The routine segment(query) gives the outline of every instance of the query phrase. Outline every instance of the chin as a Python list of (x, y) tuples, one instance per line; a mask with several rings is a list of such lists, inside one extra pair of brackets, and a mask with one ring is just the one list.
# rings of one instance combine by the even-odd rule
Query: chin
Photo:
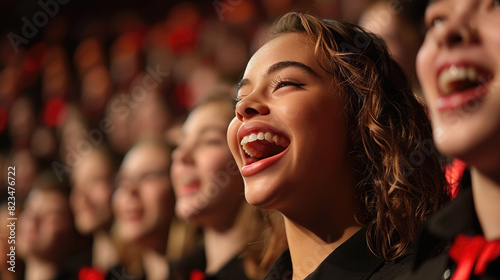
[(175, 208), (175, 213), (180, 219), (187, 220), (191, 220), (193, 219), (199, 214), (200, 210), (197, 210), (196, 206), (190, 205), (192, 204), (182, 203), (177, 203), (176, 207)]
[(259, 208), (267, 210), (278, 210), (276, 206), (276, 199), (274, 198), (279, 198), (279, 200), (283, 200), (283, 196), (278, 193), (278, 188), (272, 186), (272, 184), (266, 184), (262, 185), (250, 184), (245, 183), (245, 198), (248, 203)]

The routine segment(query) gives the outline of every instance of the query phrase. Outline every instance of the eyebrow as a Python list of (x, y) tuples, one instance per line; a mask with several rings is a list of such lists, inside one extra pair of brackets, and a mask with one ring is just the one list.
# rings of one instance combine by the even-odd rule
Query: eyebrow
[[(319, 76), (313, 69), (306, 65), (300, 62), (296, 61), (280, 61), (270, 66), (267, 70), (265, 74), (267, 76), (272, 74), (280, 70), (288, 68), (293, 67), (299, 68), (312, 75), (316, 77), (320, 77)], [(245, 78), (238, 83), (237, 88), (238, 92), (243, 86), (250, 84), (250, 80)]]

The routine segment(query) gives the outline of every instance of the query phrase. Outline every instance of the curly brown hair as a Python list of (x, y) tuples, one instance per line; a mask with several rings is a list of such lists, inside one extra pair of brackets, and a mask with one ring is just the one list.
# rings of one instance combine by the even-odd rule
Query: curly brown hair
[(372, 253), (387, 260), (392, 260), (405, 254), (414, 242), (418, 230), (427, 218), (449, 199), (440, 162), (440, 158), (434, 147), (430, 123), (424, 107), (416, 98), (401, 68), (392, 60), (382, 39), (355, 25), (324, 19), (319, 19), (314, 16), (300, 13), (288, 13), (275, 22), (271, 30), (272, 38), (289, 33), (304, 33), (315, 45), (315, 57), (323, 69), (331, 75), (333, 83), (337, 84), (340, 89), (339, 94), (345, 105), (344, 113), (348, 122), (349, 144), (348, 153), (358, 176), (357, 191), (360, 206), (355, 216), (358, 223), (367, 228), (367, 241)]

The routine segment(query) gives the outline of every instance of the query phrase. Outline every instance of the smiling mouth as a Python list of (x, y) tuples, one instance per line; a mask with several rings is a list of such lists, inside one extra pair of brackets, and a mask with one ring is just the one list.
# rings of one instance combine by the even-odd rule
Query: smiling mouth
[(440, 73), (438, 79), (438, 85), (439, 89), (443, 94), (448, 95), (454, 93), (458, 93), (477, 88), (486, 84), (492, 79), (492, 74), (487, 71), (479, 69), (475, 67), (469, 66), (453, 66), (445, 70)]
[(143, 214), (143, 210), (141, 209), (127, 209), (123, 216), (124, 216), (124, 220), (125, 220), (129, 222), (138, 221), (142, 219)]
[(270, 132), (257, 132), (246, 136), (241, 140), (241, 144), (243, 151), (244, 149), (247, 164), (251, 164), (258, 161), (263, 159), (268, 158), (281, 153), (286, 150), (290, 143), (289, 139), (283, 136), (278, 135)]

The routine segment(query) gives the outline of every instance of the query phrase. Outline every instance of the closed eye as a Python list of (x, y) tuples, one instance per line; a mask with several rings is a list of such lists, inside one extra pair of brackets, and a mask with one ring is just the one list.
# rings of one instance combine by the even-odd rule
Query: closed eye
[(432, 29), (434, 27), (439, 25), (443, 23), (445, 19), (444, 18), (439, 16), (434, 16), (436, 17), (429, 17), (429, 19), (426, 19), (425, 24), (427, 30)]
[(286, 86), (291, 86), (299, 88), (304, 88), (302, 87), (306, 84), (290, 79), (280, 79), (282, 78), (278, 76), (276, 79), (271, 82), (270, 86), (273, 91), (275, 91), (281, 88), (288, 87)]

